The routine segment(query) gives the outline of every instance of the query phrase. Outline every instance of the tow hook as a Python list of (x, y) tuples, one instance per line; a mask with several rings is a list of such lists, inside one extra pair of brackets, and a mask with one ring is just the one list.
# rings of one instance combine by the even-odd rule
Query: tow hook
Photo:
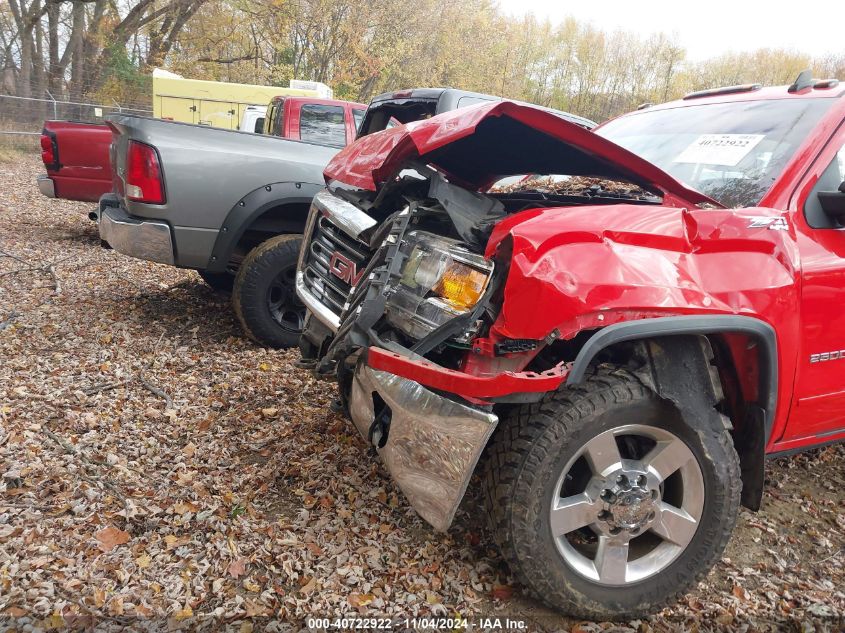
[(392, 413), (389, 406), (376, 394), (374, 394), (375, 405), (382, 405), (378, 408), (368, 432), (368, 441), (377, 448), (383, 448), (386, 444), (388, 439), (390, 428)]

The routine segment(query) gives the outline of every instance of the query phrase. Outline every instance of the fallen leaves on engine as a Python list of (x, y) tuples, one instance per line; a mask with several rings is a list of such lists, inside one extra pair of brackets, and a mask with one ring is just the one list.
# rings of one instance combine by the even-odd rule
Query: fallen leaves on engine
[(503, 185), (497, 185), (490, 189), (489, 193), (508, 194), (522, 192), (536, 192), (550, 195), (563, 196), (591, 197), (604, 196), (638, 199), (654, 199), (655, 195), (627, 182), (611, 180), (601, 178), (572, 176), (567, 177), (551, 176), (528, 176), (516, 182)]

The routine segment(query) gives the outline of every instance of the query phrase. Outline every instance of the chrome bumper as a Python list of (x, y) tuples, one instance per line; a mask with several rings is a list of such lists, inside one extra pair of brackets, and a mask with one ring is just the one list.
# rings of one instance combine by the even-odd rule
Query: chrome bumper
[(142, 220), (129, 216), (123, 209), (112, 207), (105, 207), (101, 206), (99, 212), (99, 231), (101, 239), (105, 241), (115, 250), (123, 254), (146, 260), (173, 265), (174, 259), (173, 242), (169, 225), (165, 222), (150, 220)]
[(457, 403), (438, 395), (415, 382), (386, 372), (374, 370), (362, 363), (356, 369), (350, 397), (350, 414), (359, 432), (366, 438), (374, 418), (373, 393), (377, 393), (391, 410), (390, 427), (386, 445), (378, 451), (387, 468), (417, 512), (437, 530), (445, 531), (450, 526), (481, 453), (498, 422), (496, 415)]
[[(295, 287), (297, 295), (308, 310), (320, 321), (336, 333), (339, 328), (340, 320), (338, 316), (320, 302), (308, 289), (304, 280), (304, 273), (299, 265), (295, 279)], [(302, 249), (307, 248), (309, 243), (307, 240), (303, 240)]]
[(42, 174), (37, 176), (36, 181), (40, 193), (47, 197), (52, 198), (56, 198), (54, 183), (50, 177)]

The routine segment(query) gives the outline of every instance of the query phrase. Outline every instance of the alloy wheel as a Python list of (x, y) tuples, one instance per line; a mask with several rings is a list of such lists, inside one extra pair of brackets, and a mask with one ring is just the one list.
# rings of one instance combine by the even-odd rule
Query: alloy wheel
[(296, 293), (295, 284), (296, 266), (288, 266), (280, 271), (270, 284), (267, 291), (267, 306), (274, 321), (280, 326), (286, 330), (298, 332), (302, 330), (305, 316), (305, 308)]
[(576, 573), (598, 584), (618, 586), (640, 581), (664, 570), (687, 548), (696, 533), (703, 513), (705, 493), (702, 470), (687, 443), (666, 429), (637, 424), (620, 426), (601, 433), (586, 442), (564, 468), (556, 484), (549, 515), (552, 536), (563, 559)]

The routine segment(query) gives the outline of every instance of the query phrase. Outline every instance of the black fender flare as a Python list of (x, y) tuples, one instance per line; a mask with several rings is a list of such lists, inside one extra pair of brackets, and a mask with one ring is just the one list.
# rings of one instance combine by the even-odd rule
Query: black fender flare
[(760, 401), (749, 409), (744, 432), (734, 439), (739, 454), (743, 485), (742, 504), (752, 510), (759, 510), (762, 503), (765, 475), (765, 447), (770, 440), (776, 412), (779, 382), (777, 339), (775, 331), (768, 323), (756, 318), (737, 315), (694, 315), (653, 318), (624, 322), (608, 326), (595, 333), (581, 349), (574, 362), (567, 379), (567, 385), (577, 384), (583, 381), (587, 370), (595, 357), (601, 350), (620, 342), (676, 336), (696, 336), (720, 333), (743, 333), (754, 339), (760, 347), (759, 392)]
[(755, 339), (760, 347), (761, 366), (759, 373), (760, 382), (759, 386), (760, 406), (763, 410), (766, 442), (770, 437), (776, 413), (779, 381), (777, 339), (775, 331), (768, 323), (756, 318), (737, 315), (693, 315), (652, 318), (622, 322), (605, 327), (594, 334), (580, 350), (567, 377), (567, 385), (581, 383), (590, 364), (598, 353), (609, 346), (622, 342), (659, 337), (679, 335), (703, 335), (721, 333), (743, 333)]
[[(310, 204), (314, 196), (324, 188), (323, 184), (300, 182), (275, 182), (258, 188), (245, 195), (230, 210), (219, 232), (206, 268), (210, 272), (221, 272), (225, 271), (233, 251), (241, 238), (252, 223), (271, 208), (289, 204)], [(284, 232), (299, 233), (304, 232), (304, 222), (297, 221), (286, 227)]]

